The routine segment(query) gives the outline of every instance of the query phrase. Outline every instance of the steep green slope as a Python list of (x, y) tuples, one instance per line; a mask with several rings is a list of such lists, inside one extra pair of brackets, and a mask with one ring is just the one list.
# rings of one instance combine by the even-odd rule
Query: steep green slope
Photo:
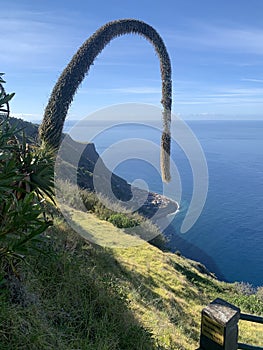
[[(263, 302), (255, 295), (244, 295), (238, 285), (218, 282), (212, 275), (202, 273), (205, 269), (201, 264), (171, 253), (164, 252), (145, 242), (135, 247), (109, 249), (90, 244), (70, 229), (63, 220), (57, 218), (55, 227), (49, 229), (39, 247), (43, 253), (38, 253), (28, 259), (26, 265), (21, 266), (21, 282), (14, 278), (9, 295), (3, 286), (0, 290), (1, 305), (0, 310), (0, 348), (8, 350), (19, 349), (64, 349), (121, 350), (132, 349), (136, 350), (197, 349), (200, 329), (200, 310), (216, 297), (221, 297), (241, 307), (243, 311), (263, 313)], [(241, 327), (240, 341), (249, 341), (255, 344), (262, 344), (262, 327), (246, 324)], [(101, 226), (102, 221), (88, 213), (89, 225), (91, 230)], [(112, 225), (104, 221), (103, 227), (107, 235), (118, 235), (119, 231)], [(85, 226), (85, 217), (80, 224)]]

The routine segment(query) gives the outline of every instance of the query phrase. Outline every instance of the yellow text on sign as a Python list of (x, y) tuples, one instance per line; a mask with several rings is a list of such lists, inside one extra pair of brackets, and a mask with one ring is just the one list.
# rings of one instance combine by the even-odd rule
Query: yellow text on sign
[(220, 324), (213, 320), (209, 317), (203, 314), (202, 317), (202, 324), (201, 331), (203, 335), (220, 345), (223, 346), (224, 342), (224, 326), (220, 325)]

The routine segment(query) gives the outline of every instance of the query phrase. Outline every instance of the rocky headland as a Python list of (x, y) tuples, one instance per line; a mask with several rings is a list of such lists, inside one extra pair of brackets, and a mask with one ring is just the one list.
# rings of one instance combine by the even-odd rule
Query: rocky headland
[[(94, 191), (94, 177), (96, 177), (96, 181), (100, 183), (100, 190), (102, 194), (107, 196), (108, 189), (111, 189), (117, 199), (125, 202), (131, 199), (135, 190), (137, 198), (146, 198), (143, 204), (139, 207), (138, 212), (142, 215), (148, 218), (154, 217), (155, 220), (173, 213), (179, 210), (178, 203), (160, 194), (152, 192), (147, 193), (143, 190), (138, 188), (134, 189), (127, 181), (113, 173), (105, 166), (96, 149), (94, 143), (88, 143), (84, 145), (73, 140), (68, 134), (64, 134), (65, 146), (60, 153), (59, 166), (60, 176), (62, 180), (71, 181), (75, 181), (76, 175), (76, 160), (78, 169), (77, 182), (79, 187), (90, 191)], [(27, 142), (33, 144), (37, 142), (39, 125), (16, 118), (9, 118), (11, 125), (16, 125), (25, 133)], [(94, 169), (97, 162), (100, 162), (100, 172), (94, 173)], [(17, 137), (23, 137), (22, 132)]]

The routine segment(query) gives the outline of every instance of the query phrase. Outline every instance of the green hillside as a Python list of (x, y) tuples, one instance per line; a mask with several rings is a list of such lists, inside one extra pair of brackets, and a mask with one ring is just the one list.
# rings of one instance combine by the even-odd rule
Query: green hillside
[[(36, 253), (27, 259), (27, 264), (21, 265), (19, 272), (21, 280), (14, 279), (9, 293), (2, 287), (0, 295), (1, 300), (0, 317), (0, 349), (61, 349), (65, 350), (82, 349), (103, 350), (192, 349), (196, 349), (198, 345), (200, 326), (200, 313), (203, 307), (215, 298), (220, 297), (241, 307), (242, 311), (259, 314), (263, 314), (263, 300), (256, 294), (245, 293), (245, 287), (239, 284), (228, 284), (217, 280), (211, 275), (202, 273), (206, 270), (201, 264), (172, 253), (164, 252), (145, 242), (138, 241), (138, 246), (127, 248), (104, 248), (91, 244), (72, 231), (61, 218), (55, 217), (55, 226), (49, 228), (39, 246), (42, 253)], [(263, 336), (262, 327), (248, 324), (241, 325), (240, 341), (249, 341), (255, 344), (262, 344)], [(102, 225), (108, 236), (120, 235), (119, 230), (109, 223), (98, 219), (92, 214), (87, 214), (88, 225), (83, 217), (81, 224), (86, 229), (94, 230)]]
[[(54, 155), (51, 149), (27, 144), (24, 136), (20, 134), (5, 120), (0, 123), (0, 311), (0, 350), (150, 350), (197, 349), (199, 341), (201, 309), (214, 299), (220, 297), (240, 307), (243, 312), (263, 315), (263, 287), (256, 290), (245, 284), (230, 284), (219, 281), (201, 264), (163, 250), (152, 244), (162, 247), (161, 237), (151, 244), (141, 240), (142, 235), (157, 233), (156, 228), (140, 215), (115, 212), (102, 205), (93, 193), (62, 182), (62, 189), (65, 201), (62, 203), (75, 230), (68, 225), (60, 211), (55, 207), (57, 198), (53, 194)], [(240, 341), (263, 345), (263, 326), (246, 323), (240, 323)], [(123, 194), (130, 186), (123, 180), (115, 176), (114, 183), (118, 189), (121, 180)], [(86, 209), (82, 212), (75, 205), (81, 194)], [(92, 170), (93, 159), (85, 158), (85, 164)], [(128, 235), (125, 229), (134, 227), (134, 235)], [(70, 163), (65, 162), (65, 169), (70, 169)], [(93, 156), (97, 157), (94, 146), (89, 147), (94, 149)]]

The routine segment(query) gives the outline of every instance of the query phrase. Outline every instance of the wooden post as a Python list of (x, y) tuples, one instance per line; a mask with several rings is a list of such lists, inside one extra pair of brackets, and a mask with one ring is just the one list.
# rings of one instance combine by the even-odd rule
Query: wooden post
[(233, 305), (219, 298), (215, 299), (215, 300), (202, 310), (201, 330), (200, 343), (200, 350), (238, 350), (238, 323), (240, 316), (240, 309)]

